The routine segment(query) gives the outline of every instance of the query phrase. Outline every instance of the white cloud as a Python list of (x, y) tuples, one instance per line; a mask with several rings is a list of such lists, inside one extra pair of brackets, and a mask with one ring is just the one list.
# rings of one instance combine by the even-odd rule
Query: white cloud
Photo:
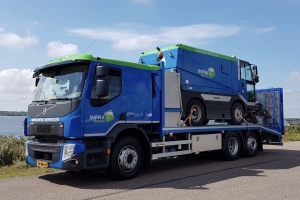
[(32, 75), (33, 71), (28, 69), (18, 70), (20, 69), (8, 69), (6, 70), (0, 71), (0, 110), (11, 111), (26, 111), (28, 104), (32, 101), (34, 89), (35, 89), (34, 82)]
[(60, 41), (52, 41), (47, 44), (47, 55), (50, 57), (56, 57), (63, 56), (71, 54), (75, 54), (79, 52), (78, 50), (78, 46), (74, 44), (68, 43), (69, 44), (64, 44)]
[(151, 0), (131, 0), (131, 2), (135, 2), (140, 3), (147, 4), (151, 3)]
[(5, 32), (4, 28), (2, 27), (0, 27), (0, 46), (8, 47), (12, 48), (16, 47), (17, 48), (23, 48), (30, 45), (38, 43), (38, 41), (35, 36), (31, 35), (30, 32), (26, 32), (28, 36), (24, 37), (22, 37), (12, 32)]
[(84, 28), (72, 29), (68, 32), (85, 37), (99, 40), (112, 42), (112, 47), (117, 49), (124, 50), (130, 50), (139, 49), (146, 50), (153, 47), (158, 46), (180, 43), (191, 45), (202, 42), (207, 42), (208, 39), (213, 38), (222, 37), (226, 37), (238, 34), (240, 30), (239, 26), (229, 25), (207, 24), (197, 24), (188, 26), (176, 27), (147, 27), (140, 25), (135, 24), (131, 26), (127, 24), (122, 24), (116, 27), (100, 28), (91, 29), (93, 28)]
[(300, 114), (299, 112), (300, 110), (300, 89), (292, 90), (286, 90), (284, 89), (283, 97), (284, 109), (284, 117), (287, 118), (299, 118)]
[(286, 80), (288, 83), (295, 84), (300, 84), (300, 72), (298, 70), (294, 70), (294, 71), (290, 73)]
[(274, 30), (274, 27), (267, 27), (269, 28), (265, 28), (257, 29), (254, 31), (257, 33), (261, 33), (270, 32)]

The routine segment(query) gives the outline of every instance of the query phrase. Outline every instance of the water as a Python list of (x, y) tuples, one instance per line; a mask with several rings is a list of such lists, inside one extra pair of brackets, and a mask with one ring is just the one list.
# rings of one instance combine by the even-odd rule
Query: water
[[(25, 117), (26, 116), (0, 116), (0, 135), (8, 135), (21, 136), (25, 135), (23, 133), (23, 129), (22, 122), (24, 121)], [(208, 124), (209, 125), (222, 125), (226, 123), (214, 123), (213, 119), (212, 121), (211, 119)], [(300, 125), (300, 120), (298, 117), (297, 121)]]
[(26, 116), (0, 116), (0, 135), (10, 135), (19, 136), (23, 136), (24, 134), (22, 123), (24, 121), (25, 117)]

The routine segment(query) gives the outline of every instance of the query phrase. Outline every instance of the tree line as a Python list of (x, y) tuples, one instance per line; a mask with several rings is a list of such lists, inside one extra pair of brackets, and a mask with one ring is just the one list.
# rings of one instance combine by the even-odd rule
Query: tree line
[(27, 116), (27, 112), (23, 111), (0, 111), (0, 116)]

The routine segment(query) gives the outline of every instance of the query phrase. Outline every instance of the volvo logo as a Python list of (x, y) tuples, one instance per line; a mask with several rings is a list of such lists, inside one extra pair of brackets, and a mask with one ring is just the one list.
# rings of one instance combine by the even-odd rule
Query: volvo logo
[(37, 117), (43, 114), (44, 115), (45, 115), (47, 111), (55, 107), (57, 105), (54, 105), (48, 108), (43, 108), (42, 111), (43, 112), (41, 112), (34, 117)]
[(42, 112), (44, 116), (46, 114), (47, 108), (44, 108)]

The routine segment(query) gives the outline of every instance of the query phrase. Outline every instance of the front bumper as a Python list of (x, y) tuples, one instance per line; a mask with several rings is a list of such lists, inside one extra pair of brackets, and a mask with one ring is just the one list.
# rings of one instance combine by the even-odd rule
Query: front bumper
[(34, 165), (38, 165), (38, 162), (43, 162), (47, 166), (45, 167), (71, 171), (76, 171), (92, 169), (104, 169), (108, 167), (109, 159), (109, 154), (108, 148), (110, 148), (110, 143), (103, 142), (104, 146), (102, 147), (91, 149), (85, 149), (85, 143), (79, 142), (75, 143), (75, 147), (73, 151), (68, 159), (63, 160), (64, 156), (64, 147), (68, 144), (66, 143), (56, 144), (42, 143), (30, 141), (26, 143), (26, 163)]

